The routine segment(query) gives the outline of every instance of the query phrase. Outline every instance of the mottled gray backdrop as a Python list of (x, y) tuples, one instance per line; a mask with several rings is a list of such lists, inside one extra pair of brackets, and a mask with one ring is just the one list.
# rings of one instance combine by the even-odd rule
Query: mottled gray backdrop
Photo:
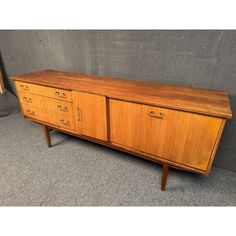
[[(187, 30), (181, 31), (174, 30), (168, 31), (148, 30), (132, 31), (100, 31), (50, 31), (43, 30), (39, 31), (0, 31), (0, 47), (5, 68), (6, 74), (8, 76), (31, 72), (44, 69), (50, 69), (70, 71), (99, 75), (112, 76), (135, 80), (155, 81), (213, 89), (218, 89), (227, 90), (230, 94), (230, 99), (233, 112), (233, 119), (227, 123), (214, 165), (236, 171), (236, 75), (236, 31), (213, 31), (209, 30), (199, 31), (191, 31)], [(6, 80), (8, 89), (14, 90), (12, 83)]]

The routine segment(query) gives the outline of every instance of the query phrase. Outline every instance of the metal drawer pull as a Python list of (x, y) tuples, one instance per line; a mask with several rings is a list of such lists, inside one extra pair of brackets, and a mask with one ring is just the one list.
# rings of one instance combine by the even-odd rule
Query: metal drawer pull
[(21, 85), (19, 86), (24, 90), (29, 91), (29, 87), (26, 85), (27, 86)]
[(81, 113), (81, 109), (78, 107), (76, 107), (77, 111), (77, 116), (78, 114), (77, 119), (79, 121), (83, 120), (82, 119)]
[(32, 103), (32, 99), (31, 98), (23, 97), (23, 100), (29, 103)]
[(66, 98), (66, 94), (63, 92), (59, 93), (61, 92), (55, 92), (55, 96), (62, 98)]
[(164, 117), (164, 113), (161, 113), (160, 111), (159, 115), (156, 115), (154, 111), (150, 111), (149, 114), (149, 116), (154, 118), (163, 119)]
[(60, 111), (67, 112), (68, 112), (68, 108), (67, 107), (63, 107), (60, 105), (57, 106), (57, 107)]
[(35, 113), (35, 111), (26, 110), (26, 111), (29, 115), (33, 116), (37, 115)]
[(62, 119), (61, 121), (60, 119), (60, 123), (64, 125), (70, 126), (70, 122), (68, 121), (66, 121)]

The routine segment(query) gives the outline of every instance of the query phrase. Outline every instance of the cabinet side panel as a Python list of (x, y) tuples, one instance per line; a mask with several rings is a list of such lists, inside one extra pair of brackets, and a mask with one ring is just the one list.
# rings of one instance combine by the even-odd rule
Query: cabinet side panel
[(18, 89), (17, 85), (17, 81), (13, 82), (15, 83), (16, 92), (19, 102), (21, 110), (21, 111), (25, 117), (25, 112), (22, 106), (22, 98)]
[(215, 156), (218, 146), (220, 142), (221, 137), (226, 123), (226, 119), (222, 119), (221, 125), (219, 130), (218, 134), (214, 147), (212, 151), (211, 157), (208, 164), (206, 175), (209, 175), (209, 173), (211, 169)]

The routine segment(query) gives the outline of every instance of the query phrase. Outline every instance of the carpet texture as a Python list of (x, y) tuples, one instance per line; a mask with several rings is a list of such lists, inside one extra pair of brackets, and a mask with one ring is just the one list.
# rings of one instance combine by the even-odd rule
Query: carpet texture
[(214, 167), (209, 177), (184, 172), (171, 169), (168, 178), (166, 192), (161, 192), (160, 188), (161, 176), (161, 166), (157, 164), (114, 150), (55, 131), (52, 132), (52, 139), (53, 147), (49, 149), (46, 145), (41, 126), (24, 120), (21, 114), (13, 114), (9, 116), (0, 118), (1, 133), (0, 138), (0, 205), (29, 206), (37, 206), (41, 205), (50, 206), (58, 205), (63, 206), (191, 206), (202, 206), (215, 205), (236, 206), (236, 173), (226, 170)]
[(0, 94), (0, 118), (4, 116), (7, 116), (11, 114), (15, 114), (20, 112), (20, 109), (17, 98), (11, 93), (10, 92), (6, 90), (3, 94)]

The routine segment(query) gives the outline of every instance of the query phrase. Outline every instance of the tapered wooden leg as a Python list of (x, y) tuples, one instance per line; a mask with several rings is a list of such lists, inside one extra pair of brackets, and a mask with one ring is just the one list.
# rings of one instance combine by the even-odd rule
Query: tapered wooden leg
[(166, 182), (169, 170), (169, 165), (165, 164), (163, 165), (162, 176), (162, 181), (161, 190), (164, 191), (165, 191)]
[(50, 128), (48, 126), (44, 125), (43, 124), (43, 128), (46, 140), (47, 144), (50, 149), (51, 146), (51, 141), (50, 132)]

